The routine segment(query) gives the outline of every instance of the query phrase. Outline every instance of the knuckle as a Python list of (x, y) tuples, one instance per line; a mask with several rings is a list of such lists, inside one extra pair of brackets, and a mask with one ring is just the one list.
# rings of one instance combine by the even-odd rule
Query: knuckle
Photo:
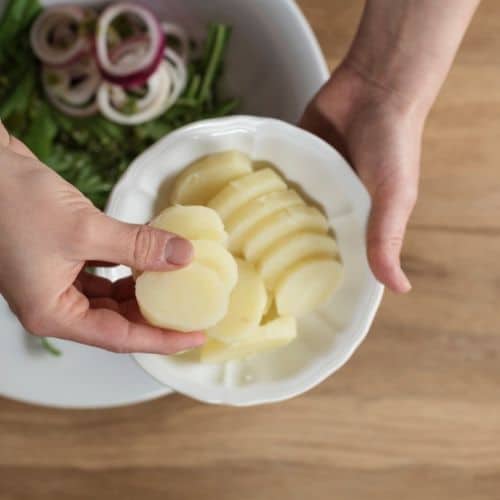
[(133, 254), (130, 259), (134, 262), (136, 267), (141, 270), (145, 269), (147, 265), (155, 260), (158, 254), (158, 247), (159, 249), (158, 239), (154, 230), (148, 226), (142, 225), (135, 230), (134, 241), (132, 248)]
[(131, 326), (129, 323), (122, 333), (114, 338), (112, 343), (107, 348), (111, 351), (118, 354), (125, 354), (131, 352), (128, 345), (128, 341), (130, 336), (130, 332)]
[(114, 343), (108, 346), (107, 345), (107, 350), (114, 353), (119, 354), (124, 354), (128, 352), (124, 347), (124, 346), (119, 343)]

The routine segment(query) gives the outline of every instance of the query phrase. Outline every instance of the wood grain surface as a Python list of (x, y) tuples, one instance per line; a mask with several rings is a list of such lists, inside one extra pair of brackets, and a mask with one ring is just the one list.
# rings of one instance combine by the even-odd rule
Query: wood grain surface
[[(410, 225), (403, 260), (415, 290), (404, 298), (387, 293), (370, 335), (353, 358), (339, 373), (301, 398), (275, 405), (245, 409), (206, 406), (177, 395), (145, 404), (106, 411), (61, 411), (34, 407), (0, 399), (0, 500), (108, 499), (301, 500), (393, 500), (491, 500), (500, 498), (500, 175), (500, 1), (484, 0), (466, 37), (455, 64), (428, 121), (424, 139), (423, 168), (420, 198)], [(303, 0), (299, 1), (314, 28), (332, 68), (343, 55), (354, 32), (362, 6), (361, 0)]]

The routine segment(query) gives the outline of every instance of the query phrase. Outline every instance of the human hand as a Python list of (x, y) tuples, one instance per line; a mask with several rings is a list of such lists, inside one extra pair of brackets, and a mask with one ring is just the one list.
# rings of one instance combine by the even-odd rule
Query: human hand
[(328, 141), (348, 159), (371, 194), (373, 204), (367, 232), (368, 258), (375, 276), (383, 283), (396, 292), (408, 292), (411, 286), (400, 265), (400, 253), (407, 223), (416, 200), (419, 171), (421, 135), (425, 119), (449, 70), (463, 35), (478, 5), (480, 0), (456, 0), (448, 2), (401, 0), (397, 2), (389, 0), (367, 0), (359, 27), (347, 56), (328, 82), (313, 99), (302, 118), (302, 126)]
[(400, 265), (400, 254), (407, 223), (416, 200), (419, 173), (420, 147), (423, 124), (423, 116), (412, 109), (402, 98), (383, 89), (366, 80), (350, 66), (342, 65), (313, 99), (307, 108), (301, 121), (301, 126), (314, 133), (333, 145), (349, 161), (372, 196), (372, 207), (367, 234), (368, 258), (372, 269), (378, 280), (395, 292), (408, 292), (411, 286)]
[(25, 327), (34, 335), (64, 338), (118, 352), (147, 352), (169, 354), (202, 344), (206, 338), (202, 332), (183, 333), (158, 329), (145, 324), (137, 306), (132, 278), (125, 278), (114, 283), (86, 272), (84, 267), (91, 262), (119, 263), (141, 270), (174, 270), (190, 262), (194, 250), (189, 242), (172, 234), (145, 226), (123, 223), (106, 216), (95, 208), (81, 193), (36, 159), (24, 145), (9, 136), (0, 123), (0, 258), (0, 292)]

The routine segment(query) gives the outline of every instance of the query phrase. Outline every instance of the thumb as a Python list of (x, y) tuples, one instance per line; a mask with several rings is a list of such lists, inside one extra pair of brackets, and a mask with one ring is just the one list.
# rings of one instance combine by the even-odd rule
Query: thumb
[(175, 234), (157, 229), (150, 226), (124, 223), (98, 212), (92, 219), (86, 245), (87, 251), (86, 260), (97, 260), (122, 264), (141, 271), (146, 270), (173, 270), (191, 263), (194, 252), (192, 245), (189, 241)]
[(394, 292), (405, 293), (411, 290), (411, 284), (401, 268), (400, 257), (407, 223), (416, 201), (416, 192), (411, 183), (398, 182), (380, 186), (373, 194), (373, 203), (368, 226), (367, 240), (368, 248), (368, 259), (373, 272), (378, 280)]

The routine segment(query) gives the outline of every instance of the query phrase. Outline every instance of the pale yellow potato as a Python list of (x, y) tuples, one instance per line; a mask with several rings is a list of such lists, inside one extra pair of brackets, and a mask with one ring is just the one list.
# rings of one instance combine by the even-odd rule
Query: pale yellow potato
[(281, 317), (275, 319), (264, 325), (256, 327), (252, 333), (237, 343), (231, 344), (227, 344), (214, 339), (210, 339), (204, 344), (200, 350), (200, 361), (208, 363), (218, 363), (250, 357), (259, 353), (268, 352), (283, 346), (291, 342), (297, 336), (297, 326), (295, 318), (291, 317)]
[(303, 205), (289, 207), (281, 210), (263, 220), (249, 236), (245, 243), (243, 253), (246, 259), (252, 262), (257, 262), (264, 254), (269, 249), (282, 238), (295, 233), (308, 231), (311, 232), (326, 233), (328, 229), (328, 223), (324, 215), (316, 208)]
[(216, 241), (222, 244), (226, 244), (228, 236), (224, 228), (224, 224), (216, 211), (204, 206), (191, 206), (175, 205), (165, 209), (152, 220), (150, 224), (153, 227), (174, 233), (191, 240), (211, 240)]
[(231, 294), (230, 298), (229, 307), (226, 316), (215, 326), (207, 330), (207, 335), (212, 338), (228, 343), (233, 343), (250, 334), (259, 324), (263, 316), (267, 303), (267, 293), (262, 279), (255, 269), (253, 265), (240, 259), (237, 260), (238, 272), (238, 281)]
[(283, 191), (287, 189), (286, 182), (273, 170), (268, 168), (253, 172), (230, 182), (213, 198), (208, 202), (208, 206), (216, 210), (224, 222), (237, 210), (250, 200), (264, 194), (276, 191)]
[(268, 290), (274, 290), (277, 282), (286, 270), (300, 261), (304, 259), (315, 257), (335, 257), (338, 253), (337, 245), (333, 237), (327, 234), (323, 234), (305, 232), (301, 233), (296, 233), (281, 239), (267, 251), (259, 262), (257, 268), (265, 283)]
[(227, 288), (228, 292), (232, 291), (238, 280), (238, 267), (235, 259), (229, 251), (216, 241), (202, 240), (191, 240), (194, 248), (194, 260), (211, 269), (215, 270)]
[(229, 234), (228, 245), (229, 250), (235, 254), (241, 254), (246, 237), (251, 233), (253, 228), (257, 226), (259, 222), (263, 220), (268, 216), (280, 210), (291, 206), (304, 204), (302, 198), (293, 190), (287, 190), (285, 191), (276, 191), (262, 195), (250, 201), (235, 212), (227, 219), (225, 226), (226, 230)]
[(245, 154), (238, 151), (231, 150), (212, 154), (203, 157), (197, 160), (184, 169), (175, 181), (170, 197), (170, 204), (196, 205), (205, 204), (223, 188), (227, 183), (252, 171), (252, 163), (250, 158)]
[(263, 316), (266, 316), (269, 312), (273, 306), (274, 302), (274, 298), (272, 294), (268, 293), (267, 294), (267, 299), (265, 307), (264, 306)]
[(312, 311), (330, 299), (341, 283), (343, 272), (343, 267), (341, 263), (332, 259), (312, 259), (302, 261), (287, 271), (277, 284), (275, 292), (275, 301), (278, 314), (284, 316), (290, 315), (300, 317)]
[(144, 272), (136, 280), (135, 294), (142, 314), (149, 323), (158, 327), (186, 332), (198, 330), (205, 330), (217, 324), (227, 313), (229, 302), (230, 292), (215, 270), (211, 269), (196, 261), (181, 269), (167, 272)]

